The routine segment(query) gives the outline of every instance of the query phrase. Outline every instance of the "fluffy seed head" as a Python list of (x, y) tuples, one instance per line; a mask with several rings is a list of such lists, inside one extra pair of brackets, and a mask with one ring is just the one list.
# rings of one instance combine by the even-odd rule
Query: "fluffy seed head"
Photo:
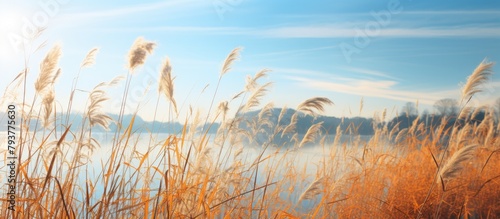
[(35, 83), (35, 89), (37, 93), (41, 93), (42, 92), (48, 87), (52, 84), (54, 83), (55, 79), (59, 76), (60, 72), (58, 73), (58, 67), (59, 60), (62, 54), (60, 45), (55, 45), (47, 54), (44, 59), (40, 65), (40, 73)]
[(50, 89), (44, 97), (42, 102), (44, 111), (43, 124), (44, 128), (48, 128), (50, 126), (51, 122), (50, 117), (54, 107), (55, 93), (53, 89)]
[(85, 58), (81, 64), (81, 68), (86, 68), (91, 66), (95, 64), (95, 58), (99, 50), (99, 48), (92, 48), (87, 54)]
[(493, 73), (492, 67), (494, 66), (494, 62), (490, 62), (485, 59), (479, 64), (473, 72), (468, 78), (466, 84), (463, 86), (462, 91), (462, 100), (466, 101), (476, 93), (480, 92), (483, 90), (479, 87), (487, 82)]
[(472, 158), (476, 148), (479, 146), (475, 144), (471, 145), (469, 145), (464, 147), (457, 151), (450, 157), (446, 163), (441, 169), (439, 172), (439, 177), (440, 175), (441, 179), (438, 179), (438, 184), (442, 178), (443, 182), (444, 181), (450, 180), (456, 177), (463, 168), (463, 163), (468, 160)]
[(316, 138), (319, 134), (322, 127), (323, 122), (319, 122), (311, 126), (306, 133), (299, 145), (299, 148), (305, 145), (306, 143), (313, 142), (317, 139)]
[(147, 55), (152, 54), (153, 50), (156, 45), (156, 43), (144, 40), (144, 38), (140, 37), (136, 39), (129, 52), (128, 59), (128, 68), (132, 70), (141, 65), (144, 64), (145, 60), (147, 57)]
[(177, 107), (176, 102), (174, 98), (174, 84), (173, 82), (175, 78), (172, 77), (171, 70), (172, 70), (169, 59), (167, 58), (163, 61), (162, 68), (161, 68), (159, 85), (158, 89), (160, 93), (164, 94), (169, 101), (171, 102), (174, 107), (175, 112), (177, 112)]
[(315, 115), (315, 111), (322, 112), (324, 111), (324, 106), (327, 105), (332, 105), (333, 103), (331, 100), (325, 97), (313, 97), (315, 98), (311, 98), (301, 103), (298, 107), (298, 111), (300, 111), (311, 114), (311, 115)]
[(221, 77), (228, 72), (231, 68), (232, 64), (235, 60), (239, 59), (239, 54), (242, 49), (243, 48), (238, 47), (238, 48), (233, 49), (229, 55), (226, 58), (222, 67), (222, 69), (220, 75)]
[(303, 200), (313, 199), (315, 196), (321, 194), (323, 177), (321, 177), (312, 182), (307, 188), (300, 196), (298, 202), (300, 202)]

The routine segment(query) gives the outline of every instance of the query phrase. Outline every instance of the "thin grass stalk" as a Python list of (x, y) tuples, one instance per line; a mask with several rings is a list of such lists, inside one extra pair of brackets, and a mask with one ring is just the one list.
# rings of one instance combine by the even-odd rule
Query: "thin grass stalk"
[(205, 124), (207, 123), (208, 119), (209, 116), (219, 88), (222, 77), (225, 74), (230, 70), (233, 62), (239, 58), (239, 53), (241, 49), (242, 48), (237, 48), (233, 50), (232, 50), (230, 54), (229, 54), (224, 62), (224, 63), (221, 70), (214, 94), (212, 98), (211, 103), (208, 110), (207, 116), (205, 120)]

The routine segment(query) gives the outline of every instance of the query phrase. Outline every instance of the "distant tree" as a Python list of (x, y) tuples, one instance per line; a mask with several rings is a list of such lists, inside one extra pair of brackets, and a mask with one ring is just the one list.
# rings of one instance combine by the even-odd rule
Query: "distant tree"
[(444, 98), (446, 99), (441, 99), (435, 102), (434, 107), (438, 112), (440, 116), (455, 116), (458, 114), (459, 108), (457, 100), (449, 98)]
[(407, 102), (402, 108), (401, 116), (411, 116), (418, 115), (418, 111), (416, 107), (415, 103), (411, 102)]

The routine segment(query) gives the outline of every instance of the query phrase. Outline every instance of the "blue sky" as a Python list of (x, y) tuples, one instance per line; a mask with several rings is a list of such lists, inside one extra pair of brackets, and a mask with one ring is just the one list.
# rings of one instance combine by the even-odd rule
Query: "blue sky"
[[(22, 36), (27, 22), (37, 22), (48, 29), (34, 44), (47, 40), (47, 46), (30, 58), (29, 93), (38, 72), (38, 64), (50, 47), (56, 43), (62, 44), (63, 54), (61, 61), (62, 75), (55, 87), (59, 108), (66, 105), (71, 84), (86, 53), (95, 46), (100, 48), (96, 65), (82, 72), (78, 88), (87, 91), (100, 82), (110, 80), (117, 76), (126, 74), (126, 56), (134, 40), (140, 36), (159, 44), (141, 70), (134, 76), (131, 89), (134, 94), (129, 104), (130, 114), (141, 101), (139, 115), (151, 120), (156, 98), (156, 81), (160, 64), (165, 57), (170, 57), (175, 77), (175, 97), (184, 113), (191, 106), (205, 113), (214, 92), (222, 62), (233, 48), (242, 47), (241, 59), (234, 64), (233, 70), (224, 76), (215, 103), (229, 99), (244, 87), (245, 77), (265, 68), (272, 70), (266, 80), (275, 82), (272, 89), (262, 102), (273, 101), (277, 107), (285, 106), (294, 107), (309, 97), (322, 96), (332, 99), (336, 106), (327, 107), (327, 116), (370, 116), (387, 108), (389, 115), (393, 115), (407, 102), (419, 102), (419, 109), (432, 111), (432, 103), (441, 98), (459, 98), (460, 85), (484, 58), (496, 62), (500, 61), (500, 1), (411, 1), (407, 0), (367, 1), (310, 1), (306, 2), (243, 0), (202, 0), (126, 1), (114, 2), (62, 0), (12, 2), (0, 0), (0, 61), (2, 78), (0, 88), (4, 91), (9, 81), (23, 68), (23, 54), (17, 50), (12, 42), (12, 35)], [(491, 104), (500, 94), (500, 76), (494, 74), (492, 82), (485, 87), (486, 92), (474, 98), (473, 105)], [(117, 106), (123, 87), (109, 89), (110, 100), (106, 111), (117, 112)], [(86, 94), (80, 91), (77, 95), (76, 109), (84, 109)], [(364, 99), (364, 110), (359, 112), (360, 98)], [(164, 99), (159, 108), (165, 111), (167, 105)], [(151, 80), (150, 91), (143, 95)]]

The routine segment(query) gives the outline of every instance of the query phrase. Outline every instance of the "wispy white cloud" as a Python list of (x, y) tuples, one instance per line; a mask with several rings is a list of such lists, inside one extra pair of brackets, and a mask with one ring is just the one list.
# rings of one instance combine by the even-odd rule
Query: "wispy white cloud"
[(457, 94), (457, 90), (429, 91), (407, 91), (394, 88), (399, 83), (389, 80), (357, 80), (353, 79), (349, 81), (344, 81), (341, 83), (307, 78), (299, 77), (292, 78), (304, 86), (314, 89), (362, 96), (382, 98), (401, 101), (408, 101), (412, 102), (417, 100), (422, 103), (427, 104), (433, 104), (435, 101), (445, 97), (452, 97)]
[(333, 75), (325, 72), (312, 70), (303, 69), (289, 68), (281, 68), (277, 67), (279, 68), (269, 68), (271, 69), (273, 73), (284, 74), (289, 75), (287, 76), (293, 75), (306, 76), (325, 77), (331, 76)]
[(363, 74), (373, 76), (381, 77), (390, 79), (399, 80), (398, 78), (392, 76), (387, 73), (382, 72), (374, 70), (368, 69), (359, 68), (351, 67), (344, 67), (345, 70), (355, 73)]
[[(232, 35), (273, 38), (301, 38), (308, 39), (331, 38), (354, 38), (361, 35), (365, 35), (371, 38), (377, 37), (406, 38), (500, 38), (500, 23), (473, 23), (456, 25), (455, 20), (449, 18), (436, 23), (432, 23), (411, 19), (394, 20), (387, 26), (382, 25), (374, 29), (369, 29), (374, 33), (369, 33), (365, 31), (365, 25), (371, 22), (375, 22), (374, 18), (369, 18), (365, 20), (353, 22), (352, 21), (328, 23), (320, 25), (315, 23), (291, 26), (289, 25), (275, 25), (275, 27), (263, 26), (247, 26), (245, 27), (237, 26), (170, 26), (131, 27), (110, 29), (108, 31), (163, 31), (167, 30), (183, 32), (204, 32), (204, 34), (221, 35)], [(157, 10), (164, 8), (171, 8), (197, 5), (200, 6), (199, 2), (195, 0), (189, 0), (185, 1), (172, 1), (140, 5), (136, 7), (132, 7), (112, 9), (106, 11), (88, 12), (73, 14), (68, 15), (70, 19), (82, 20), (96, 18), (123, 16), (141, 12)], [(454, 15), (449, 17), (458, 19), (461, 11), (414, 11), (409, 13), (417, 14), (422, 13), (438, 14), (449, 13)], [(478, 14), (481, 12), (475, 11), (468, 11), (472, 14)]]
[(202, 33), (208, 35), (225, 35), (232, 34), (243, 31), (245, 29), (234, 27), (217, 27), (213, 26), (209, 27), (203, 26), (153, 26), (149, 27), (120, 27), (112, 28), (106, 27), (98, 28), (92, 28), (93, 30), (109, 32), (164, 32), (187, 33)]
[(204, 4), (203, 1), (191, 0), (172, 0), (170, 1), (160, 1), (156, 2), (125, 6), (126, 7), (114, 8), (105, 10), (91, 11), (78, 12), (69, 14), (65, 14), (63, 17), (64, 19), (79, 20), (98, 19), (114, 17), (118, 17), (127, 16), (138, 13), (153, 11), (163, 10), (167, 8), (172, 9), (178, 9), (181, 7), (188, 7), (199, 6), (200, 4)]
[(483, 15), (481, 16), (488, 15), (493, 15), (497, 16), (500, 14), (500, 10), (424, 10), (416, 10), (412, 11), (405, 11), (402, 13), (406, 14), (427, 15), (461, 15), (459, 16), (468, 15)]
[(249, 55), (249, 57), (258, 57), (277, 56), (288, 55), (292, 54), (296, 55), (299, 54), (305, 54), (313, 52), (326, 50), (335, 49), (339, 47), (336, 45), (334, 46), (328, 46), (309, 48), (302, 49), (288, 50), (280, 51), (264, 53)]
[[(428, 15), (426, 16), (432, 15), (439, 16), (458, 15), (462, 16), (467, 15), (476, 16), (478, 15), (483, 16), (488, 15), (499, 16), (500, 10), (494, 9), (487, 9), (483, 10), (404, 10), (397, 15)], [(320, 14), (298, 14), (282, 15), (291, 18), (312, 19), (320, 19), (331, 18), (332, 14), (324, 14), (318, 13)], [(369, 10), (365, 12), (350, 12), (340, 13), (338, 12), (334, 14), (337, 17), (348, 17), (353, 18), (351, 17), (373, 16), (370, 14), (381, 10), (373, 9), (375, 10)]]
[[(490, 37), (500, 37), (500, 24), (497, 19), (500, 19), (500, 10), (473, 10), (409, 11), (404, 11), (398, 14), (393, 14), (384, 22), (378, 23), (380, 19), (373, 16), (371, 10), (364, 13), (354, 13), (319, 15), (301, 15), (301, 25), (296, 25), (280, 26), (273, 28), (263, 28), (256, 33), (266, 37), (281, 38), (352, 38), (364, 34), (370, 37), (418, 38), (435, 37), (492, 38)], [(365, 33), (365, 25), (371, 25), (370, 30), (374, 33)], [(436, 19), (431, 22), (427, 19), (421, 19), (423, 15), (427, 18), (433, 17)], [(318, 26), (318, 20), (324, 21)], [(332, 17), (336, 18), (334, 21)]]
[[(407, 90), (396, 88), (398, 82), (390, 80), (374, 80), (344, 79), (341, 83), (325, 80), (308, 78), (299, 76), (290, 76), (289, 78), (297, 82), (301, 85), (313, 89), (361, 96), (383, 98), (392, 100), (413, 102), (417, 100), (421, 103), (429, 105), (433, 104), (438, 100), (444, 98), (459, 98), (460, 90), (458, 87), (455, 89), (429, 90)], [(487, 84), (487, 89), (473, 101), (473, 105), (481, 105), (490, 102), (498, 96), (494, 96), (500, 89), (500, 80)]]
[[(383, 78), (388, 79), (392, 79), (396, 84), (396, 81), (400, 81), (400, 79), (392, 76), (390, 74), (374, 70), (361, 68), (351, 67), (341, 67), (342, 70), (336, 73), (334, 72), (330, 72), (311, 70), (306, 69), (286, 68), (270, 68), (272, 71), (281, 74), (289, 75), (292, 80), (294, 76), (313, 77), (319, 77), (325, 79), (332, 79), (344, 81), (349, 81), (358, 80), (363, 77), (355, 77), (358, 79), (354, 79), (354, 75), (360, 76), (364, 76), (366, 75), (371, 76), (370, 79), (374, 78), (377, 79)], [(346, 74), (352, 77), (345, 77)]]
[[(495, 38), (500, 37), (500, 27), (445, 27), (431, 27), (409, 28), (380, 28), (378, 33), (368, 35), (371, 37), (383, 37), (406, 38), (418, 38), (441, 37), (454, 37), (477, 38)], [(347, 28), (343, 25), (315, 26), (309, 25), (305, 26), (283, 27), (264, 30), (259, 33), (263, 36), (277, 38), (351, 38), (368, 34), (364, 33), (362, 28), (357, 27)]]

